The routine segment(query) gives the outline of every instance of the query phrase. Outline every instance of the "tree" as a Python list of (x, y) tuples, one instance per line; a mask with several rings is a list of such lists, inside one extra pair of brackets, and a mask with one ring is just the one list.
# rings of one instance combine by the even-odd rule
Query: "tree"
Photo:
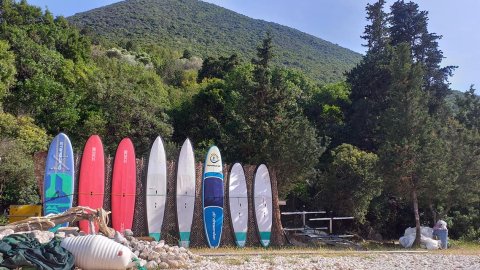
[(388, 30), (386, 26), (387, 18), (387, 14), (383, 10), (385, 4), (385, 0), (380, 0), (373, 4), (367, 4), (366, 10), (367, 14), (366, 19), (372, 23), (366, 26), (364, 31), (365, 35), (361, 37), (367, 41), (368, 52), (375, 53), (385, 49), (388, 42)]
[[(105, 148), (113, 153), (122, 137), (130, 137), (135, 144), (137, 153), (147, 154), (152, 141), (159, 135), (168, 140), (172, 133), (170, 118), (166, 113), (169, 109), (168, 92), (161, 80), (153, 70), (137, 65), (132, 65), (115, 58), (111, 59), (103, 55), (94, 59), (98, 68), (85, 88), (86, 94), (79, 107), (82, 108), (78, 127), (71, 132), (82, 140), (86, 140), (93, 131), (98, 131), (104, 140)], [(91, 129), (86, 129), (87, 125)]]
[(323, 182), (317, 183), (319, 192), (315, 196), (316, 201), (328, 209), (332, 210), (341, 215), (353, 215), (362, 225), (365, 221), (365, 217), (371, 201), (381, 193), (382, 189), (382, 180), (377, 173), (378, 156), (376, 154), (364, 152), (353, 146), (348, 144), (342, 144), (331, 151), (333, 160), (329, 165), (324, 175)]
[(37, 183), (35, 179), (34, 172), (33, 153), (46, 150), (48, 137), (45, 131), (34, 124), (32, 118), (24, 116), (16, 117), (10, 114), (0, 112), (0, 212), (2, 212), (11, 204), (36, 204), (39, 200)]
[(226, 57), (222, 56), (217, 59), (214, 57), (207, 57), (203, 63), (202, 67), (199, 71), (198, 75), (197, 82), (202, 82), (206, 78), (218, 78), (223, 79), (226, 74), (231, 71), (239, 64), (238, 56), (236, 54), (232, 54), (230, 57)]
[(426, 177), (422, 177), (424, 165), (422, 161), (433, 139), (431, 135), (431, 125), (427, 107), (428, 97), (422, 89), (423, 70), (421, 65), (417, 63), (412, 63), (410, 47), (408, 43), (402, 43), (394, 49), (393, 57), (389, 67), (392, 75), (392, 80), (388, 92), (388, 108), (383, 115), (381, 121), (384, 140), (379, 151), (383, 176), (390, 184), (391, 188), (395, 186), (400, 188), (398, 192), (410, 196), (414, 211), (417, 235), (415, 242), (419, 246), (420, 236), (420, 220), (418, 204), (420, 194), (428, 185)]
[(331, 138), (332, 142), (329, 146), (333, 148), (346, 141), (349, 135), (346, 131), (345, 114), (351, 104), (349, 97), (350, 93), (349, 86), (344, 82), (339, 82), (325, 85), (316, 89), (310, 98), (306, 99), (307, 103), (305, 106), (305, 114), (308, 118), (315, 126), (319, 135), (323, 137), (327, 137)]
[(8, 43), (0, 40), (0, 112), (2, 107), (1, 106), (3, 99), (8, 92), (10, 87), (14, 84), (16, 71), (15, 64), (15, 57), (12, 51), (9, 50), (10, 48)]
[(350, 86), (351, 90), (350, 99), (352, 104), (347, 112), (346, 116), (349, 129), (351, 135), (349, 141), (364, 150), (377, 152), (381, 140), (379, 137), (379, 118), (386, 109), (386, 92), (390, 83), (390, 79), (391, 75), (388, 69), (389, 60), (391, 56), (388, 38), (387, 14), (383, 10), (386, 1), (380, 0), (372, 5), (368, 4), (366, 8), (367, 14), (367, 18), (372, 24), (365, 26), (365, 34), (361, 37), (367, 41), (367, 53), (359, 64), (347, 73), (347, 82)]
[(392, 56), (392, 48), (404, 43), (410, 44), (411, 56), (413, 62), (423, 65), (422, 89), (430, 95), (428, 107), (430, 114), (438, 114), (443, 110), (445, 96), (450, 92), (448, 79), (455, 67), (453, 66), (441, 67), (440, 63), (444, 57), (442, 52), (438, 47), (438, 40), (442, 37), (436, 34), (428, 32), (428, 12), (418, 10), (418, 5), (412, 2), (406, 3), (402, 0), (396, 1), (391, 7), (390, 14), (383, 13), (384, 0), (380, 0), (372, 5), (367, 5), (367, 18), (371, 23), (365, 27), (365, 35), (361, 37), (367, 41), (368, 51), (360, 63), (347, 74), (347, 81), (351, 86), (351, 97), (352, 105), (347, 115), (348, 123), (352, 135), (351, 142), (363, 149), (376, 152), (382, 140), (380, 131), (379, 120), (386, 109), (386, 97), (392, 75), (388, 68)]
[(402, 0), (397, 0), (391, 7), (391, 12), (389, 18), (390, 45), (395, 46), (402, 43), (409, 43), (414, 61), (422, 63), (424, 67), (423, 84), (424, 90), (428, 91), (431, 97), (429, 101), (429, 113), (436, 113), (443, 104), (444, 99), (450, 92), (448, 82), (448, 78), (456, 67), (455, 66), (439, 67), (443, 58), (443, 53), (438, 47), (438, 41), (443, 37), (434, 33), (429, 33), (427, 28), (428, 24), (428, 11), (419, 11), (418, 3), (410, 2), (406, 3)]
[(456, 104), (459, 109), (458, 113), (457, 113), (456, 117), (467, 129), (474, 130), (480, 130), (480, 97), (475, 94), (475, 90), (472, 84), (469, 90), (463, 94), (463, 97), (456, 97)]
[(227, 76), (227, 83), (232, 89), (233, 100), (237, 100), (237, 104), (233, 107), (236, 112), (231, 114), (235, 121), (228, 126), (230, 137), (228, 143), (231, 148), (230, 153), (235, 153), (235, 157), (239, 160), (246, 160), (255, 164), (266, 162), (277, 170), (280, 192), (280, 196), (285, 196), (295, 183), (312, 177), (314, 172), (314, 166), (325, 149), (318, 138), (315, 130), (305, 117), (299, 104), (298, 98), (301, 94), (301, 88), (294, 83), (301, 82), (287, 70), (271, 67), (273, 45), (271, 36), (267, 35), (257, 50), (258, 59), (252, 60), (253, 66), (253, 74)]

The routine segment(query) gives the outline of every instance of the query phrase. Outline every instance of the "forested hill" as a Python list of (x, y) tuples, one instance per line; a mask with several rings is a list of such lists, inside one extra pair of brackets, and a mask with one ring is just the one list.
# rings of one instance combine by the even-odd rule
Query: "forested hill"
[[(245, 60), (249, 60), (255, 56), (255, 49), (269, 30), (273, 36), (273, 42), (276, 47), (276, 64), (302, 69), (310, 77), (320, 82), (333, 82), (342, 79), (345, 71), (349, 70), (361, 59), (361, 55), (352, 51), (300, 31), (274, 23), (253, 19), (215, 5), (196, 0), (127, 0), (121, 2), (72, 16), (67, 19), (78, 26), (115, 43), (124, 44), (129, 40), (138, 44), (153, 43), (162, 46), (166, 46), (180, 50), (189, 49), (192, 53), (203, 57), (210, 56), (229, 55), (236, 53)], [(322, 24), (317, 27), (328, 27)]]

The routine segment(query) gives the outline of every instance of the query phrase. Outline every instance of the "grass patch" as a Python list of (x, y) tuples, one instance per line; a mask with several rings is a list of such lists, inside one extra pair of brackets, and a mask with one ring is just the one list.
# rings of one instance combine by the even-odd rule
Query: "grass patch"
[(436, 250), (435, 252), (447, 254), (458, 255), (476, 255), (480, 254), (480, 242), (478, 241), (470, 242), (472, 241), (450, 240), (449, 241), (449, 245), (448, 249), (444, 250)]
[[(360, 244), (368, 251), (365, 253), (347, 249), (343, 250), (336, 248), (329, 248), (328, 246), (304, 247), (287, 246), (281, 247), (271, 247), (267, 248), (259, 247), (248, 247), (244, 248), (230, 247), (221, 247), (216, 249), (204, 248), (192, 248), (190, 249), (193, 253), (201, 255), (222, 255), (243, 256), (244, 259), (254, 256), (260, 256), (264, 260), (269, 260), (268, 258), (274, 256), (289, 256), (301, 258), (307, 258), (313, 255), (327, 257), (350, 256), (366, 256), (369, 251), (377, 252), (402, 251), (426, 251), (428, 250), (422, 248), (418, 249), (406, 249), (394, 241), (385, 242), (366, 241)], [(433, 253), (454, 254), (475, 255), (480, 254), (480, 242), (471, 242), (455, 240), (449, 240), (449, 249), (445, 250), (432, 250), (428, 251)]]
[(244, 262), (245, 261), (239, 258), (226, 258), (222, 260), (224, 264), (231, 265), (236, 265), (234, 266), (243, 265)]

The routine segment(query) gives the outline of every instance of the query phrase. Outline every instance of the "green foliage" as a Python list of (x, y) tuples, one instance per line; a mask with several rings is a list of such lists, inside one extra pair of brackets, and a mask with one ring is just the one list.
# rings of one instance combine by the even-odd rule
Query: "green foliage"
[(169, 106), (167, 89), (153, 70), (146, 68), (142, 65), (134, 65), (115, 58), (109, 58), (104, 55), (94, 59), (98, 69), (93, 76), (86, 90), (86, 97), (82, 103), (87, 113), (82, 116), (81, 124), (74, 134), (79, 134), (83, 140), (95, 132), (103, 138), (107, 149), (112, 153), (122, 137), (130, 137), (134, 143), (138, 152), (142, 154), (147, 153), (153, 139), (160, 134), (165, 138), (170, 138), (172, 130), (167, 113)]
[(153, 44), (162, 44), (162, 46), (176, 50), (181, 54), (185, 50), (204, 59), (221, 55), (230, 55), (234, 52), (238, 54), (239, 59), (250, 60), (255, 56), (258, 37), (264, 36), (266, 32), (270, 31), (273, 37), (273, 42), (277, 47), (277, 57), (274, 61), (275, 64), (302, 70), (309, 77), (319, 82), (324, 83), (336, 82), (343, 79), (343, 73), (349, 69), (360, 60), (361, 55), (326, 41), (284, 26), (259, 20), (255, 20), (211, 4), (200, 1), (192, 0), (179, 1), (175, 0), (156, 1), (152, 0), (140, 0), (138, 1), (125, 1), (72, 16), (68, 18), (72, 23), (82, 28), (88, 28), (93, 40), (103, 36), (108, 41), (120, 44), (129, 41), (143, 46)]
[(32, 117), (22, 116), (16, 117), (10, 114), (6, 113), (0, 112), (0, 138), (9, 141), (13, 140), (15, 143), (17, 148), (22, 148), (23, 152), (31, 155), (36, 152), (46, 150), (48, 142), (48, 137), (45, 131), (34, 124)]
[(349, 100), (350, 91), (349, 86), (344, 82), (339, 82), (341, 83), (328, 84), (314, 90), (315, 92), (312, 97), (307, 99), (309, 101), (305, 106), (305, 113), (309, 120), (314, 123), (320, 135), (332, 138), (331, 147), (335, 147), (343, 142), (347, 139), (345, 117), (345, 113), (350, 105), (350, 98)]
[(34, 176), (33, 153), (46, 150), (48, 137), (45, 131), (34, 124), (32, 118), (25, 116), (16, 117), (10, 114), (0, 112), (0, 213), (11, 204), (34, 204), (39, 202), (38, 187)]
[(464, 93), (462, 97), (456, 96), (455, 102), (458, 108), (458, 112), (456, 117), (466, 128), (476, 130), (480, 130), (480, 98), (475, 94), (475, 90), (472, 84), (469, 90)]
[(349, 144), (342, 144), (332, 150), (331, 154), (333, 159), (329, 165), (321, 183), (318, 183), (320, 190), (316, 197), (317, 201), (321, 202), (327, 209), (331, 210), (340, 215), (353, 215), (359, 223), (364, 223), (366, 214), (372, 200), (379, 195), (382, 190), (382, 181), (377, 172), (377, 168), (378, 158), (376, 154), (365, 152)]
[(197, 81), (200, 82), (207, 78), (218, 78), (223, 79), (226, 74), (231, 71), (239, 64), (238, 55), (234, 54), (227, 58), (222, 56), (218, 59), (211, 57), (207, 57), (203, 63), (201, 70), (199, 71)]
[(16, 68), (14, 64), (15, 58), (14, 54), (9, 50), (10, 48), (8, 43), (4, 41), (0, 40), (0, 110), (2, 106), (1, 101), (8, 92), (10, 87), (15, 81)]
[(14, 140), (1, 138), (0, 141), (0, 209), (1, 213), (9, 204), (36, 204), (39, 200), (37, 185), (34, 175), (34, 169), (33, 160), (20, 143)]
[(259, 49), (259, 60), (252, 64), (239, 65), (225, 74), (225, 80), (217, 79), (211, 79), (203, 80), (199, 93), (193, 96), (191, 101), (187, 100), (178, 108), (174, 112), (174, 139), (179, 143), (187, 136), (191, 138), (198, 148), (206, 148), (209, 144), (214, 143), (221, 147), (224, 160), (232, 162), (240, 160), (252, 164), (267, 163), (277, 172), (281, 196), (285, 196), (296, 183), (314, 175), (314, 167), (324, 149), (316, 135), (316, 131), (303, 114), (300, 105), (302, 101), (302, 89), (309, 85), (304, 79), (296, 73), (288, 70), (277, 68), (271, 68), (270, 63), (272, 53), (265, 50), (272, 50), (270, 45), (271, 39), (267, 38)]
[(477, 207), (461, 207), (452, 211), (451, 217), (447, 220), (451, 229), (449, 230), (449, 234), (452, 238), (457, 239), (469, 241), (477, 241), (480, 237), (480, 229), (478, 225), (480, 221), (480, 209)]

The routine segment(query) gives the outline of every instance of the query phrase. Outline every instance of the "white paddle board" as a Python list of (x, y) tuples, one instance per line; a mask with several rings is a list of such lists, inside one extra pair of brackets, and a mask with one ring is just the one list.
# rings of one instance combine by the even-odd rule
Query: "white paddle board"
[(269, 173), (267, 168), (264, 164), (260, 164), (257, 168), (255, 175), (254, 184), (254, 205), (257, 227), (261, 243), (263, 247), (268, 247), (270, 243), (272, 223), (273, 218), (272, 211), (272, 194), (271, 183)]
[(146, 207), (149, 236), (152, 237), (158, 242), (161, 238), (161, 230), (163, 222), (165, 209), (167, 185), (167, 176), (166, 155), (161, 137), (159, 135), (154, 142), (150, 152), (148, 167), (146, 189)]
[(186, 139), (181, 149), (178, 162), (176, 190), (177, 206), (177, 213), (179, 232), (179, 245), (183, 247), (188, 247), (190, 242), (190, 236), (193, 217), (195, 198), (195, 162), (193, 149), (190, 140)]
[(235, 163), (232, 167), (229, 176), (229, 204), (232, 224), (234, 232), (235, 238), (236, 243), (238, 247), (244, 247), (246, 242), (247, 233), (248, 225), (248, 198), (246, 181), (244, 171), (242, 165), (239, 163)]

